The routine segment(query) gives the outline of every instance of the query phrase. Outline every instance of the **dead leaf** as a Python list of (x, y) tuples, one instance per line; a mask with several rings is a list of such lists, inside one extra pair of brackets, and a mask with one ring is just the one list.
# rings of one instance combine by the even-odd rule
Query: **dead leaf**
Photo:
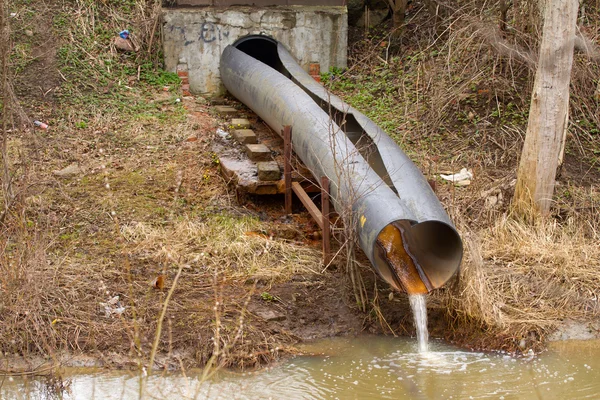
[(165, 277), (164, 275), (160, 275), (156, 277), (153, 282), (152, 285), (155, 289), (163, 290), (164, 289), (165, 281)]
[(266, 239), (270, 238), (265, 234), (260, 232), (252, 231), (247, 231), (246, 233), (245, 231), (245, 236), (253, 237), (257, 237)]

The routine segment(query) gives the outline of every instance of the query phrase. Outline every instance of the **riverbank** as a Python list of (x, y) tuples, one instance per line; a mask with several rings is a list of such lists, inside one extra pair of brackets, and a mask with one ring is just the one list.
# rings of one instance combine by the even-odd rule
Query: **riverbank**
[[(598, 205), (600, 197), (597, 183), (600, 175), (597, 156), (600, 152), (599, 119), (600, 104), (595, 94), (594, 61), (583, 52), (576, 55), (572, 84), (570, 121), (563, 164), (558, 172), (551, 215), (545, 220), (530, 224), (511, 215), (510, 204), (514, 190), (518, 161), (526, 131), (531, 89), (535, 71), (526, 63), (507, 57), (500, 52), (484, 33), (495, 30), (493, 13), (480, 16), (480, 10), (467, 8), (441, 24), (448, 28), (439, 37), (433, 29), (422, 29), (430, 18), (425, 8), (414, 9), (401, 41), (396, 40), (386, 24), (364, 30), (351, 31), (352, 43), (348, 71), (332, 70), (321, 79), (332, 90), (350, 104), (362, 111), (390, 133), (436, 187), (436, 192), (458, 229), (465, 245), (465, 256), (458, 280), (429, 297), (430, 312), (436, 309), (446, 322), (440, 335), (473, 348), (490, 348), (518, 351), (539, 350), (550, 337), (570, 338), (568, 332), (580, 331), (581, 335), (597, 337), (600, 306), (597, 294), (600, 282), (595, 271), (600, 262)], [(442, 174), (456, 173), (465, 168), (474, 176), (460, 185), (452, 185), (441, 178)], [(522, 44), (518, 30), (501, 36), (516, 49)], [(582, 24), (596, 39), (599, 27), (593, 18)], [(591, 16), (599, 10), (589, 10)]]

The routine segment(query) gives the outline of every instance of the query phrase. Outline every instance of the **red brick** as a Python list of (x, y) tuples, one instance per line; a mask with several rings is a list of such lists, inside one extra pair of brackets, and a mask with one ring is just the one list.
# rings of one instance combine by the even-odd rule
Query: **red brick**
[(184, 70), (178, 70), (177, 73), (178, 76), (181, 77), (188, 77), (189, 75), (187, 70), (183, 71)]
[(181, 77), (181, 81), (182, 85), (189, 85), (189, 78), (187, 77)]

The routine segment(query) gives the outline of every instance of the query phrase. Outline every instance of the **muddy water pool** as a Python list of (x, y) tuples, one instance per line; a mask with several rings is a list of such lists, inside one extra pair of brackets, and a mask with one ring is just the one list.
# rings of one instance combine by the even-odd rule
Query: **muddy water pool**
[[(201, 371), (189, 371), (185, 374), (154, 375), (145, 379), (130, 371), (111, 371), (76, 369), (66, 369), (64, 378), (70, 381), (69, 391), (64, 393), (64, 399), (137, 399), (141, 397), (145, 399), (364, 399), (600, 399), (600, 341), (579, 342), (575, 341), (556, 343), (547, 351), (536, 357), (514, 358), (506, 354), (471, 352), (461, 350), (435, 340), (429, 343), (429, 353), (419, 353), (415, 339), (365, 336), (356, 338), (334, 338), (302, 346), (302, 351), (311, 355), (299, 356), (264, 370), (253, 372), (220, 372), (205, 383), (200, 382)], [(1, 379), (0, 399), (45, 399), (56, 398), (48, 391), (42, 379)]]

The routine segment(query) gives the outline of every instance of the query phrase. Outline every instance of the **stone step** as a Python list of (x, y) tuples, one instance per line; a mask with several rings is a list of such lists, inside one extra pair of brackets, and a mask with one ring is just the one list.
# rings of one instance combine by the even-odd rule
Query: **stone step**
[(223, 116), (231, 116), (236, 115), (238, 114), (238, 110), (232, 107), (228, 106), (219, 105), (214, 107), (217, 113)]
[(220, 97), (214, 97), (209, 100), (209, 104), (213, 106), (222, 106), (227, 105), (228, 101), (224, 98)]
[(281, 172), (278, 163), (274, 161), (269, 161), (265, 162), (257, 162), (258, 178), (261, 181), (278, 181), (281, 176)]
[(257, 162), (258, 161), (267, 161), (271, 159), (271, 152), (269, 148), (263, 144), (246, 144), (245, 149), (248, 156), (250, 160)]
[(232, 131), (232, 135), (235, 140), (242, 144), (254, 144), (258, 143), (257, 135), (256, 134), (253, 130), (247, 129), (237, 129)]
[(243, 118), (232, 118), (230, 124), (233, 129), (250, 129), (250, 123), (247, 119)]

